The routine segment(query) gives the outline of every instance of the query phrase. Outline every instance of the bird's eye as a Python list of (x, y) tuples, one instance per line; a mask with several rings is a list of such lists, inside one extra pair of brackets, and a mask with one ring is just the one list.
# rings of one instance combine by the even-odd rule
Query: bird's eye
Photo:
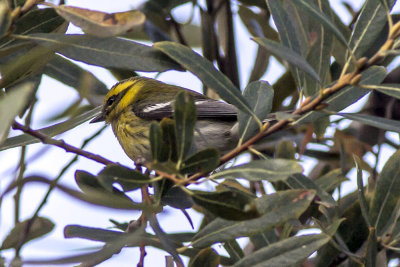
[(115, 96), (111, 96), (107, 101), (106, 104), (107, 106), (111, 106), (114, 102), (115, 100)]

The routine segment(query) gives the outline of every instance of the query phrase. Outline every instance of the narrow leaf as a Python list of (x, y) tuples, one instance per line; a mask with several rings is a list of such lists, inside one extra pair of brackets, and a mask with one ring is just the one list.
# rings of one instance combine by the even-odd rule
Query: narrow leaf
[(376, 184), (375, 190), (370, 203), (369, 219), (371, 224), (375, 227), (377, 235), (381, 235), (385, 229), (386, 224), (391, 217), (393, 212), (397, 212), (394, 210), (400, 198), (399, 191), (400, 193), (400, 151), (397, 151), (391, 156), (384, 166), (382, 170), (379, 178)]
[(345, 46), (348, 46), (346, 38), (344, 37), (340, 31), (336, 26), (332, 20), (327, 16), (316, 6), (310, 1), (302, 0), (294, 0), (293, 3), (298, 7), (308, 14), (311, 19), (315, 19), (317, 23), (321, 24), (322, 25), (328, 30), (335, 35), (338, 40)]
[(180, 173), (185, 174), (191, 174), (200, 172), (201, 173), (206, 173), (211, 171), (217, 168), (219, 164), (219, 151), (215, 149), (211, 148), (209, 148), (200, 151), (186, 159), (182, 164), (180, 171)]
[(7, 136), (9, 130), (12, 123), (17, 115), (21, 113), (26, 105), (30, 99), (31, 94), (33, 93), (33, 89), (34, 83), (23, 83), (6, 94), (2, 95), (0, 98), (0, 146)]
[(172, 69), (180, 70), (181, 67), (162, 53), (151, 47), (131, 41), (113, 37), (109, 38), (101, 38), (85, 35), (67, 35), (52, 33), (47, 34), (35, 34), (25, 37), (44, 46), (53, 45), (57, 47), (57, 51), (66, 57), (94, 65), (110, 68), (120, 68), (141, 71), (154, 71), (161, 72)]
[(67, 225), (64, 229), (64, 237), (67, 238), (79, 238), (91, 240), (96, 241), (107, 242), (111, 242), (121, 237), (124, 233), (120, 231), (107, 230), (99, 228), (81, 226), (79, 225)]
[(271, 182), (274, 181), (284, 180), (289, 176), (295, 173), (302, 173), (302, 168), (296, 161), (292, 160), (278, 159), (265, 159), (263, 160), (254, 160), (249, 163), (235, 166), (216, 173), (211, 176), (214, 178), (221, 178), (232, 179), (243, 178), (250, 181), (259, 181), (266, 180)]
[[(375, 41), (377, 37), (381, 32), (383, 28), (387, 22), (387, 11), (380, 1), (372, 0), (367, 0), (365, 3), (355, 24), (352, 35), (349, 42), (353, 54), (358, 58), (362, 57), (365, 53)], [(391, 8), (397, 0), (389, 0), (389, 4), (390, 8)]]
[(143, 27), (146, 17), (140, 10), (133, 10), (125, 12), (112, 13), (108, 13), (76, 7), (63, 5), (56, 6), (48, 4), (56, 10), (58, 14), (75, 25), (81, 28), (84, 32), (97, 37), (110, 37), (123, 34), (130, 30)]
[(163, 159), (161, 159), (162, 143), (162, 131), (160, 125), (156, 122), (152, 122), (150, 126), (149, 137), (150, 144), (151, 146), (152, 157), (153, 161), (159, 161)]
[(319, 234), (315, 235), (308, 235), (291, 237), (282, 241), (273, 244), (267, 247), (261, 249), (244, 258), (232, 266), (237, 267), (255, 266), (259, 267), (264, 266), (296, 266), (311, 255), (311, 254), (330, 241), (330, 236), (323, 234)]
[[(347, 86), (333, 95), (329, 97), (324, 101), (328, 106), (326, 109), (330, 111), (337, 112), (349, 106), (365, 95), (369, 92), (369, 90), (361, 89), (359, 87)], [(380, 84), (386, 76), (386, 71), (384, 67), (378, 66), (373, 66), (368, 69), (362, 73), (361, 83), (364, 84), (374, 84), (372, 85)], [(312, 122), (321, 117), (328, 116), (325, 114), (320, 112), (312, 111), (302, 116), (300, 119), (299, 119), (292, 124), (301, 124), (305, 123)]]
[(176, 97), (174, 105), (174, 115), (175, 125), (176, 139), (178, 158), (178, 166), (180, 166), (182, 162), (191, 151), (194, 133), (194, 129), (196, 121), (196, 107), (194, 103), (193, 98), (186, 91), (178, 93)]
[[(42, 128), (37, 130), (46, 135), (52, 137), (60, 134), (72, 129), (81, 124), (89, 120), (99, 113), (102, 107), (100, 106), (92, 110), (65, 121), (48, 127)], [(0, 151), (19, 146), (32, 144), (40, 142), (37, 138), (30, 136), (32, 135), (24, 134), (17, 136), (6, 139), (4, 143), (0, 147)]]
[(294, 51), (282, 45), (277, 42), (263, 38), (256, 38), (258, 37), (252, 39), (273, 54), (287, 61), (300, 69), (309, 75), (318, 82), (321, 83), (320, 78), (316, 72), (310, 64), (300, 55)]
[(118, 164), (114, 164), (112, 165), (108, 165), (99, 173), (97, 177), (102, 185), (106, 188), (111, 188), (114, 183), (120, 184), (124, 192), (128, 192), (139, 188), (148, 183), (150, 178), (146, 175), (143, 174), (138, 171), (128, 168)]
[(368, 203), (365, 198), (363, 181), (362, 180), (362, 176), (361, 161), (359, 157), (357, 155), (353, 154), (354, 162), (355, 160), (355, 165), (357, 172), (357, 179), (358, 195), (361, 211), (365, 221), (369, 228), (371, 228), (371, 224), (368, 217), (369, 212), (368, 211)]
[[(264, 120), (270, 112), (272, 108), (272, 104), (274, 92), (272, 87), (267, 82), (261, 81), (257, 81), (249, 84), (246, 88), (244, 92), (244, 96), (246, 100), (250, 103), (252, 109), (257, 116), (260, 121)], [(242, 140), (246, 140), (253, 136), (255, 132), (259, 129), (259, 125), (257, 123), (249, 114), (239, 111), (238, 114), (239, 128), (239, 132)]]
[(264, 196), (255, 200), (256, 205), (262, 216), (258, 218), (239, 222), (218, 218), (214, 220), (196, 234), (193, 238), (192, 245), (196, 248), (206, 247), (218, 242), (224, 242), (238, 237), (249, 236), (265, 231), (290, 220), (298, 218), (308, 207), (315, 195), (315, 191), (293, 190), (287, 190)]
[[(1, 245), (0, 250), (18, 247), (22, 237), (26, 236), (26, 227), (30, 220), (26, 220), (16, 224), (14, 228), (11, 231), (6, 237)], [(26, 237), (26, 242), (37, 238), (45, 235), (52, 231), (55, 225), (53, 222), (46, 218), (42, 217), (37, 217), (33, 222), (31, 226), (30, 230)]]
[(241, 110), (256, 117), (248, 103), (241, 94), (239, 89), (235, 87), (231, 81), (221, 72), (215, 69), (212, 63), (199, 55), (186, 46), (171, 42), (159, 42), (154, 45), (155, 47), (179, 63), (194, 74), (199, 77), (202, 82), (208, 87), (216, 91), (221, 98), (234, 105)]
[(212, 213), (216, 216), (226, 219), (233, 220), (247, 220), (253, 218), (259, 217), (260, 215), (254, 203), (254, 198), (251, 197), (238, 191), (224, 191), (220, 192), (195, 192), (192, 196), (193, 201), (200, 206), (204, 208)]
[(400, 122), (396, 120), (387, 119), (382, 117), (375, 116), (364, 114), (339, 113), (337, 114), (340, 115), (346, 118), (353, 120), (358, 121), (364, 124), (376, 127), (380, 129), (387, 130), (387, 131), (400, 132)]

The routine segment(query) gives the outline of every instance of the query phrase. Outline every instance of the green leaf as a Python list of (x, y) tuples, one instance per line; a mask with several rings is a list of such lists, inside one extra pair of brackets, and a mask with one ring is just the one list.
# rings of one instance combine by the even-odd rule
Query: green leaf
[(56, 51), (67, 57), (93, 65), (109, 68), (120, 68), (141, 71), (154, 71), (161, 72), (172, 69), (181, 70), (181, 67), (165, 55), (154, 48), (131, 41), (118, 38), (101, 38), (85, 35), (67, 35), (52, 33), (47, 34), (35, 34), (25, 37), (29, 40), (35, 41), (41, 45), (46, 46), (53, 45), (57, 47)]
[(400, 132), (400, 122), (396, 120), (387, 119), (382, 117), (375, 116), (364, 114), (357, 114), (343, 113), (339, 113), (337, 114), (346, 118), (360, 122), (364, 124), (376, 127), (383, 130), (391, 131), (396, 132)]
[[(92, 110), (77, 116), (73, 118), (60, 123), (55, 124), (51, 126), (42, 128), (37, 130), (46, 135), (52, 137), (60, 134), (72, 129), (81, 124), (89, 120), (94, 117), (101, 111), (102, 107), (100, 106)], [(0, 151), (20, 146), (32, 144), (40, 142), (37, 138), (30, 136), (32, 135), (24, 134), (17, 136), (6, 139), (4, 143), (0, 147)]]
[(34, 84), (29, 82), (26, 83), (22, 83), (12, 90), (5, 94), (0, 97), (0, 146), (6, 138), (11, 125), (17, 115), (21, 113), (26, 105), (30, 99), (31, 95), (33, 92), (33, 88)]
[[(103, 105), (104, 96), (108, 93), (108, 89), (106, 85), (90, 72), (82, 68), (76, 64), (71, 61), (66, 59), (63, 57), (56, 55), (46, 66), (44, 70), (45, 74), (75, 89), (83, 91), (79, 93), (88, 99), (89, 103), (94, 106)], [(86, 86), (83, 88), (81, 87)]]
[[(46, 8), (38, 9), (32, 10), (25, 14), (16, 21), (15, 30), (14, 34), (19, 34), (24, 35), (36, 33), (47, 33), (59, 30), (60, 26), (64, 24), (65, 20), (56, 13), (54, 9)], [(6, 38), (0, 42), (0, 48), (21, 43), (26, 41), (21, 40), (13, 38)]]
[[(17, 248), (23, 237), (25, 237), (27, 224), (29, 223), (29, 219), (22, 222), (17, 223), (11, 231), (6, 237), (1, 245), (0, 250), (12, 248)], [(42, 217), (37, 217), (33, 222), (31, 226), (30, 230), (26, 237), (25, 243), (32, 240), (45, 235), (52, 231), (55, 225), (53, 222), (46, 218)]]
[(157, 43), (153, 46), (158, 49), (179, 63), (185, 68), (200, 78), (200, 79), (206, 86), (215, 90), (222, 99), (234, 105), (239, 109), (249, 114), (256, 116), (252, 111), (250, 106), (241, 94), (239, 89), (221, 72), (215, 69), (212, 63), (199, 55), (187, 47), (176, 43), (166, 41)]
[(400, 151), (397, 151), (391, 156), (384, 166), (382, 170), (379, 178), (376, 183), (375, 190), (370, 203), (369, 220), (374, 228), (375, 227), (377, 235), (380, 236), (385, 229), (386, 224), (391, 217), (393, 212), (397, 212), (394, 209), (400, 198), (399, 191), (400, 193)]
[[(261, 81), (257, 81), (249, 84), (246, 88), (244, 92), (244, 96), (246, 100), (250, 103), (252, 109), (257, 116), (260, 121), (267, 117), (270, 112), (272, 108), (272, 104), (274, 92), (272, 86), (270, 86), (268, 82)], [(242, 140), (246, 140), (253, 136), (256, 131), (259, 130), (259, 126), (255, 120), (248, 114), (240, 111), (238, 113), (239, 128), (239, 132)]]
[(380, 92), (393, 97), (400, 99), (400, 84), (390, 84), (386, 83), (379, 85), (373, 87), (375, 87), (374, 89)]
[(284, 180), (289, 176), (295, 173), (302, 173), (302, 168), (296, 161), (292, 160), (280, 159), (265, 159), (263, 160), (254, 160), (249, 163), (235, 166), (216, 173), (211, 176), (214, 178), (221, 178), (232, 179), (243, 178), (250, 181), (261, 181), (266, 180), (270, 182)]
[(54, 51), (56, 50), (56, 45), (50, 45), (45, 47), (41, 46), (36, 46), (29, 50), (25, 53), (19, 56), (8, 61), (7, 63), (0, 65), (1, 78), (0, 81), (0, 88), (7, 87), (11, 86), (24, 79), (32, 76), (40, 72), (40, 71), (54, 55)]
[(219, 151), (213, 148), (209, 148), (202, 150), (193, 155), (192, 155), (185, 160), (182, 164), (181, 169), (178, 171), (183, 174), (191, 174), (200, 172), (201, 173), (206, 173), (216, 169), (218, 167), (219, 163)]
[(118, 164), (114, 164), (112, 165), (108, 165), (98, 174), (97, 178), (104, 188), (109, 190), (113, 188), (112, 185), (115, 183), (119, 184), (123, 188), (124, 192), (132, 191), (141, 187), (144, 185), (149, 183), (149, 177), (143, 174), (138, 171), (128, 168)]
[(295, 189), (312, 189), (316, 191), (317, 195), (320, 199), (319, 203), (320, 202), (321, 202), (328, 207), (333, 207), (337, 205), (337, 204), (331, 195), (326, 192), (314, 183), (314, 181), (307, 177), (299, 173), (289, 176), (289, 177), (285, 182), (290, 188)]
[(189, 267), (206, 267), (204, 266), (211, 267), (218, 267), (220, 263), (220, 257), (214, 249), (210, 248), (205, 248), (200, 251), (195, 257), (191, 258), (191, 259), (189, 263)]
[(167, 192), (162, 195), (161, 200), (162, 204), (168, 205), (175, 208), (181, 209), (185, 209), (189, 208), (193, 206), (193, 202), (191, 197), (181, 188), (181, 187), (175, 186), (166, 191)]
[(122, 238), (120, 237), (126, 233), (119, 231), (107, 230), (99, 228), (81, 226), (79, 225), (67, 225), (64, 229), (64, 237), (67, 238), (76, 238), (76, 237), (80, 238), (94, 241), (107, 242), (111, 242), (118, 239), (118, 238)]
[[(387, 11), (380, 1), (372, 0), (367, 0), (365, 3), (355, 24), (352, 35), (349, 42), (352, 52), (356, 58), (362, 57), (365, 53), (375, 41), (387, 22)], [(390, 0), (388, 4), (392, 7), (396, 0)]]
[(326, 30), (328, 30), (335, 35), (338, 40), (345, 46), (347, 46), (347, 42), (346, 38), (342, 35), (341, 31), (337, 28), (333, 21), (325, 14), (320, 10), (320, 8), (315, 5), (310, 1), (300, 0), (294, 0), (293, 2), (296, 6), (300, 8), (309, 15), (309, 18), (314, 19), (315, 19), (318, 24), (320, 24), (325, 27)]
[(263, 38), (256, 38), (258, 37), (252, 39), (273, 54), (287, 61), (297, 67), (303, 71), (318, 82), (321, 83), (320, 77), (318, 75), (311, 65), (299, 54), (287, 47), (282, 45), (277, 42)]
[(178, 93), (175, 99), (174, 106), (175, 133), (176, 135), (176, 146), (178, 157), (178, 168), (181, 166), (182, 162), (191, 151), (193, 141), (195, 122), (196, 124), (196, 107), (194, 103), (193, 97), (189, 95), (186, 91)]
[(273, 244), (267, 247), (260, 249), (257, 251), (244, 258), (232, 266), (237, 267), (253, 266), (255, 267), (268, 266), (296, 266), (306, 259), (314, 252), (330, 241), (330, 236), (323, 234), (316, 234), (312, 235), (295, 236)]
[(327, 173), (315, 180), (316, 185), (320, 187), (323, 191), (329, 192), (333, 190), (344, 181), (348, 180), (344, 175), (343, 177), (342, 172), (340, 168), (331, 171)]
[[(369, 92), (369, 90), (361, 89), (358, 87), (351, 86), (347, 86), (340, 90), (328, 98), (325, 102), (328, 106), (326, 109), (333, 112), (337, 112), (349, 106), (365, 95)], [(361, 84), (372, 84), (374, 85), (379, 84), (383, 81), (386, 76), (386, 68), (379, 66), (373, 66), (368, 69), (362, 73)], [(321, 117), (327, 116), (327, 114), (315, 111), (312, 111), (302, 116), (302, 117), (293, 123), (294, 125), (312, 122), (316, 120)]]
[(255, 203), (262, 216), (258, 218), (239, 222), (218, 218), (214, 220), (202, 229), (193, 237), (192, 246), (196, 248), (206, 247), (218, 242), (224, 242), (238, 237), (249, 236), (265, 231), (293, 219), (297, 219), (309, 206), (315, 195), (315, 191), (311, 190), (287, 190), (264, 196), (255, 200)]
[(163, 161), (163, 158), (161, 157), (162, 145), (162, 137), (163, 139), (161, 127), (158, 122), (152, 122), (150, 126), (149, 134), (149, 138), (151, 149), (152, 157), (153, 161)]
[(200, 206), (204, 208), (212, 213), (216, 216), (226, 219), (233, 220), (246, 220), (259, 217), (260, 215), (254, 203), (254, 199), (246, 194), (235, 191), (209, 192), (204, 192), (196, 191), (192, 196), (193, 201)]
[[(268, 0), (267, 3), (273, 19), (276, 26), (277, 27), (282, 45), (295, 53), (299, 55), (304, 55), (308, 41), (304, 35), (305, 32), (308, 32), (305, 25), (304, 17), (300, 20), (300, 15), (297, 10), (295, 6), (289, 1), (272, 0)], [(290, 66), (291, 71), (298, 88), (302, 88), (302, 83), (301, 74), (298, 68)]]
[[(161, 162), (168, 160), (170, 161), (168, 163), (176, 162), (178, 158), (177, 152), (176, 135), (175, 129), (176, 129), (174, 120), (168, 118), (164, 118), (160, 123), (161, 128), (162, 132), (162, 147), (160, 155), (160, 162)], [(174, 166), (173, 169), (176, 170), (176, 166)]]

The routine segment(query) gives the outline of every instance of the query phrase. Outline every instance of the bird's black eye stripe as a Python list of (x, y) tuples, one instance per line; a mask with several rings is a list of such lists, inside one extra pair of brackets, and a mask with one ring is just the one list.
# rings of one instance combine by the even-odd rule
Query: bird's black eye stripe
[(110, 97), (109, 98), (106, 103), (107, 106), (111, 106), (114, 102), (116, 98), (116, 96), (114, 95)]

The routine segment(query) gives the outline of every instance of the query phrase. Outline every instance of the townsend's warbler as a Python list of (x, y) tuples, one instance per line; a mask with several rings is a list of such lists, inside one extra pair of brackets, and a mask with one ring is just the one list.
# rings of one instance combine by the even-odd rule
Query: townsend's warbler
[(194, 144), (198, 150), (209, 147), (216, 148), (222, 153), (226, 152), (236, 145), (237, 136), (234, 125), (237, 119), (237, 111), (235, 107), (230, 104), (211, 99), (191, 90), (173, 85), (169, 85), (153, 79), (142, 77), (134, 77), (122, 81), (113, 86), (105, 97), (103, 109), (101, 113), (90, 122), (92, 123), (102, 121), (107, 123), (111, 123), (113, 131), (124, 151), (132, 160), (137, 161), (149, 160), (151, 156), (149, 140), (148, 139), (150, 126), (153, 121), (159, 121), (164, 118), (173, 116), (173, 103), (177, 94), (183, 90), (185, 90), (193, 97), (197, 112), (197, 121), (195, 126), (194, 139)]

